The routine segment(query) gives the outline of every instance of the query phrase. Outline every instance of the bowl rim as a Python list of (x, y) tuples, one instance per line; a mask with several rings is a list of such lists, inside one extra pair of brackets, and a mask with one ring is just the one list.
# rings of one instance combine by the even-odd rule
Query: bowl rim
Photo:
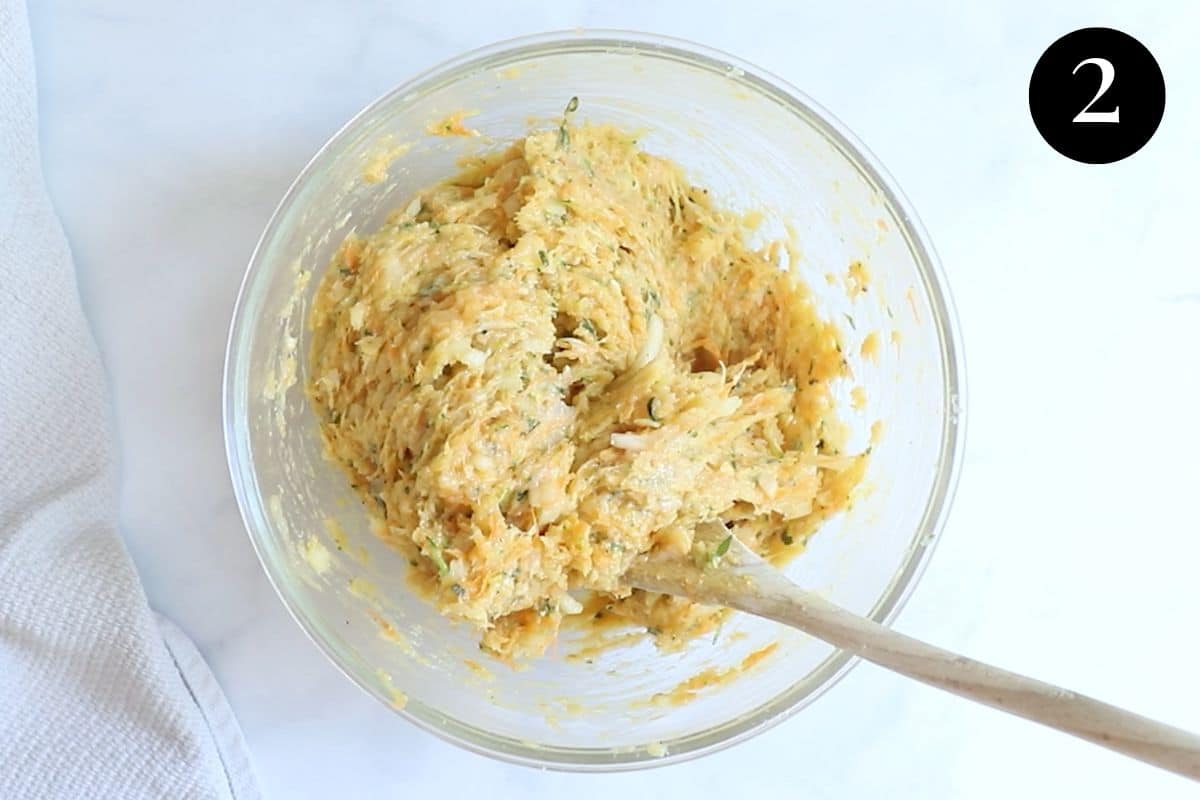
[[(922, 287), (932, 306), (942, 362), (944, 413), (937, 473), (923, 513), (905, 557), (867, 616), (888, 626), (903, 608), (927, 567), (950, 514), (961, 471), (966, 437), (966, 369), (959, 321), (940, 260), (915, 210), (875, 155), (833, 114), (783, 78), (731, 54), (681, 38), (632, 30), (575, 28), (516, 36), (467, 51), (420, 72), (373, 100), (330, 136), (306, 164), (276, 206), (251, 255), (238, 292), (227, 339), (222, 384), (222, 414), (227, 460), (235, 495), (247, 535), (269, 581), (291, 617), (336, 669), (361, 689), (395, 710), (392, 701), (347, 668), (278, 578), (255, 532), (257, 527), (252, 501), (261, 501), (251, 457), (241, 463), (239, 413), (246, 414), (237, 392), (238, 344), (251, 321), (245, 314), (248, 292), (262, 266), (263, 253), (290, 208), (326, 159), (378, 109), (413, 93), (433, 91), (474, 71), (499, 69), (514, 61), (573, 52), (618, 51), (672, 59), (730, 76), (749, 88), (783, 105), (818, 130), (872, 184), (896, 219), (920, 273)], [(666, 754), (647, 745), (630, 748), (559, 748), (526, 743), (457, 721), (415, 700), (397, 712), (418, 727), (468, 751), (518, 765), (574, 772), (628, 771), (688, 761), (741, 743), (787, 720), (830, 690), (860, 661), (858, 657), (836, 649), (809, 673), (771, 700), (729, 721), (668, 743)], [(681, 741), (684, 749), (671, 750)]]

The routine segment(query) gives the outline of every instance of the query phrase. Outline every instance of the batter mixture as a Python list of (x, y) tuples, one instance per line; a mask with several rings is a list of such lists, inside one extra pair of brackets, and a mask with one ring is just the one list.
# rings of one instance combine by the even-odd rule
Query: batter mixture
[(847, 506), (867, 456), (842, 454), (843, 429), (832, 416), (831, 382), (848, 374), (836, 327), (819, 318), (808, 290), (783, 268), (784, 246), (750, 249), (746, 220), (717, 206), (673, 162), (641, 151), (632, 135), (608, 126), (572, 126), (566, 115), (560, 127), (533, 132), (503, 152), (471, 163), (459, 175), (423, 190), (371, 237), (347, 239), (322, 280), (311, 316), (313, 335), (308, 393), (320, 419), (328, 456), (342, 466), (376, 520), (376, 531), (404, 553), (442, 612), (478, 627), (483, 648), (504, 658), (540, 655), (566, 618), (627, 619), (648, 629), (667, 648), (715, 626), (719, 613), (679, 599), (628, 591), (620, 579), (633, 559), (656, 548), (710, 560), (714, 554), (692, 544), (696, 524), (716, 519), (758, 552), (778, 557), (798, 550), (823, 518)]

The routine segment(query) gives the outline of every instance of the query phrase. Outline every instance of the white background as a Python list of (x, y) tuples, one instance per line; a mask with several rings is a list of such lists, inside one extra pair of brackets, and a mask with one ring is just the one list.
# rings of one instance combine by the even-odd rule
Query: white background
[[(457, 751), (409, 725), (344, 681), (292, 623), (260, 572), (237, 514), (226, 470), (220, 424), (220, 378), (226, 329), (244, 264), (275, 203), (306, 160), (351, 114), (399, 81), (460, 51), (522, 33), (580, 25), (636, 28), (682, 36), (738, 54), (794, 82), (850, 126), (884, 162), (917, 207), (940, 251), (960, 310), (969, 370), (968, 450), (956, 507), (928, 574), (897, 623), (906, 632), (1067, 685), (1180, 725), (1200, 730), (1198, 619), (1200, 396), (1200, 152), (1200, 3), (997, 2), (987, 9), (954, 2), (912, 4), (697, 2), (512, 3), (166, 2), (36, 2), (31, 11), (39, 73), (45, 167), (78, 264), (83, 297), (113, 385), (122, 457), (122, 527), (154, 606), (177, 620), (209, 658), (243, 725), (261, 781), (272, 798), (389, 796), (708, 797), (749, 796), (823, 798), (1196, 797), (1195, 785), (1074, 740), (863, 666), (802, 714), (750, 743), (687, 765), (616, 776), (547, 775)], [(1168, 110), (1148, 147), (1123, 163), (1097, 167), (1069, 162), (1041, 142), (1027, 114), (1027, 81), (1036, 58), (1059, 35), (1088, 25), (1112, 25), (1135, 35), (1155, 53), (1166, 76)]]

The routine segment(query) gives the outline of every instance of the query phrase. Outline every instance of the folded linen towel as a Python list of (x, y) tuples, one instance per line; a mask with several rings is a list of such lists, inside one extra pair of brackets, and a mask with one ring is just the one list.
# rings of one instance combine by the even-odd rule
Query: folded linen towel
[(238, 726), (207, 666), (181, 631), (153, 614), (117, 531), (116, 482), (108, 393), (97, 349), (81, 310), (70, 252), (44, 187), (39, 160), (33, 57), (25, 8), (21, 0), (0, 0), (0, 799), (21, 800), (52, 798), (255, 798), (259, 796)]

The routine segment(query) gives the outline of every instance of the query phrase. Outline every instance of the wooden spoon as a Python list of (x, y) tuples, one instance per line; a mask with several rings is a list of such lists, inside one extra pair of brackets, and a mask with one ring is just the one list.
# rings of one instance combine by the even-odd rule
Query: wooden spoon
[(1200, 781), (1200, 736), (1121, 709), (1086, 696), (966, 658), (912, 638), (843, 609), (794, 584), (779, 571), (728, 534), (720, 523), (710, 523), (698, 530), (697, 537), (721, 544), (712, 548), (713, 557), (697, 565), (692, 560), (649, 557), (638, 561), (625, 577), (636, 588), (685, 597), (707, 604), (729, 607), (784, 623), (883, 667), (938, 688), (1079, 737), (1123, 754)]

